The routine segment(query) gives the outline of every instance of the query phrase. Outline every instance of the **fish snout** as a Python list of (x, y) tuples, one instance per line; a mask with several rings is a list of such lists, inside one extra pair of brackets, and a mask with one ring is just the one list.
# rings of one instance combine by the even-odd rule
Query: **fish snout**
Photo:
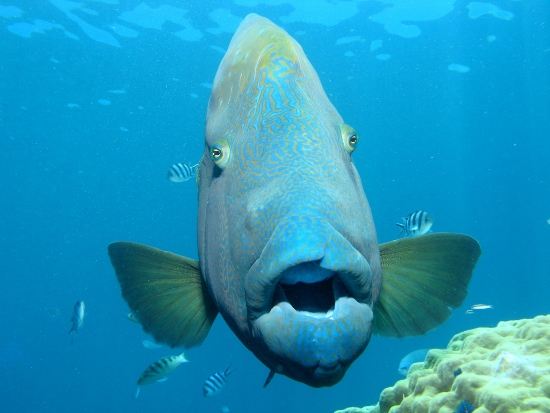
[(254, 339), (260, 341), (256, 347), (268, 347), (272, 363), (269, 367), (290, 377), (316, 387), (332, 385), (339, 381), (353, 360), (357, 358), (366, 347), (370, 338), (372, 315), (372, 270), (365, 257), (341, 234), (322, 217), (311, 215), (295, 215), (286, 218), (278, 224), (258, 259), (246, 275), (245, 286), (248, 319), (254, 334)]

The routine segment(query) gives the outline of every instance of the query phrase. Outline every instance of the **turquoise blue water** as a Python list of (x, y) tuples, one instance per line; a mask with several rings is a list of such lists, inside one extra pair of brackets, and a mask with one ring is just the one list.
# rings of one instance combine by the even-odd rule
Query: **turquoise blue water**
[[(0, 0), (0, 312), (0, 412), (220, 412), (225, 405), (231, 413), (328, 412), (350, 406), (375, 404), (381, 391), (401, 378), (396, 370), (402, 357), (415, 349), (444, 347), (455, 333), (480, 326), (493, 326), (501, 320), (525, 318), (548, 313), (550, 284), (550, 49), (550, 7), (546, 1), (493, 1), (489, 3), (445, 0), (323, 1), (273, 0), (167, 1), (99, 0), (76, 3), (65, 0)], [(261, 388), (269, 371), (236, 339), (220, 317), (202, 347), (187, 352), (189, 362), (179, 367), (166, 382), (143, 387), (138, 400), (131, 400), (138, 377), (152, 361), (178, 352), (167, 348), (148, 350), (140, 343), (149, 337), (125, 318), (128, 312), (107, 256), (106, 245), (117, 240), (132, 240), (196, 258), (197, 186), (191, 181), (176, 185), (165, 178), (173, 162), (197, 162), (202, 152), (206, 107), (214, 74), (238, 22), (252, 11), (268, 17), (293, 35), (301, 44), (320, 77), (327, 93), (346, 121), (360, 131), (360, 146), (353, 155), (372, 208), (381, 243), (397, 238), (401, 217), (420, 209), (433, 215), (433, 230), (469, 233), (480, 241), (484, 253), (474, 273), (468, 298), (447, 323), (424, 337), (398, 341), (376, 337), (340, 383), (332, 388), (313, 389), (278, 375), (266, 389)], [(230, 363), (236, 368), (219, 397), (203, 399), (203, 380)], [(86, 319), (72, 346), (68, 334), (73, 305), (78, 299), (86, 302)], [(494, 308), (465, 314), (471, 304), (492, 304)]]

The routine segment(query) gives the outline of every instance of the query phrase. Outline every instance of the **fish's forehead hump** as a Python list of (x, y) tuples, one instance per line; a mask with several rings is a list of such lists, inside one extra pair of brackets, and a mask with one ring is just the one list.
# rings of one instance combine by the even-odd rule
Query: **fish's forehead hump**
[[(225, 134), (238, 133), (243, 126), (243, 119), (251, 115), (263, 88), (275, 77), (281, 78), (289, 74), (307, 79), (308, 87), (320, 91), (324, 101), (328, 100), (324, 94), (319, 78), (304, 53), (302, 48), (290, 35), (267, 19), (254, 14), (249, 14), (243, 21), (234, 35), (216, 74), (208, 107), (206, 131), (207, 143), (211, 144)], [(283, 60), (288, 71), (281, 70)], [(328, 101), (323, 104), (332, 106)]]
[(219, 68), (220, 73), (226, 73), (229, 75), (233, 72), (249, 72), (257, 68), (261, 68), (267, 66), (275, 55), (280, 56), (296, 61), (304, 52), (298, 43), (282, 29), (274, 24), (270, 20), (256, 15), (252, 14), (247, 16), (241, 24), (233, 37), (226, 54)]

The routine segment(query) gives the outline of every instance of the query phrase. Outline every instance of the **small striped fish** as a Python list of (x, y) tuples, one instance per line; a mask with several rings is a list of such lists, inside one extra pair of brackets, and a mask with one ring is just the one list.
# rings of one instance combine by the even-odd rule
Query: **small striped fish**
[(140, 386), (163, 381), (167, 379), (167, 375), (171, 373), (181, 364), (188, 361), (185, 357), (184, 353), (177, 356), (169, 356), (158, 360), (148, 366), (141, 375), (137, 383), (138, 386), (134, 398), (137, 398), (139, 394)]
[(230, 365), (223, 372), (218, 372), (209, 377), (205, 382), (203, 386), (203, 395), (208, 398), (213, 397), (219, 394), (227, 381), (227, 377), (236, 370), (229, 371)]
[(189, 163), (176, 163), (171, 166), (168, 172), (167, 176), (170, 181), (177, 183), (185, 182), (195, 176), (198, 164), (194, 165), (190, 165)]
[(73, 339), (80, 329), (82, 328), (85, 314), (85, 305), (83, 301), (77, 301), (73, 309), (73, 313), (71, 321), (71, 329), (68, 331), (71, 336), (71, 344), (73, 343)]
[(420, 236), (425, 234), (429, 231), (433, 224), (432, 220), (428, 213), (423, 211), (415, 211), (408, 216), (403, 218), (404, 224), (399, 223), (395, 224), (402, 229), (399, 236), (404, 233), (406, 237), (415, 237)]

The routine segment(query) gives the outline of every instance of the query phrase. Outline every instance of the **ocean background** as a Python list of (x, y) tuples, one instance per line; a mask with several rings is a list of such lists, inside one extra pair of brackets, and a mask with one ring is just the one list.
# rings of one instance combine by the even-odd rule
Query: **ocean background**
[[(527, 318), (550, 313), (550, 4), (545, 0), (475, 2), (444, 0), (301, 1), (297, 0), (136, 1), (0, 0), (0, 412), (220, 412), (225, 405), (231, 413), (330, 412), (347, 407), (375, 404), (381, 391), (402, 377), (396, 372), (401, 357), (418, 348), (444, 348), (454, 334), (471, 328), (496, 325), (500, 320)], [(433, 230), (466, 233), (478, 239), (483, 251), (463, 306), (442, 326), (422, 337), (399, 340), (373, 337), (366, 351), (351, 367), (343, 380), (332, 388), (314, 389), (278, 375), (265, 390), (262, 386), (269, 372), (234, 336), (219, 316), (204, 344), (185, 353), (190, 361), (180, 367), (164, 382), (143, 387), (137, 400), (131, 399), (138, 377), (149, 364), (163, 356), (179, 354), (177, 349), (148, 350), (140, 343), (149, 336), (126, 318), (128, 311), (107, 255), (107, 244), (119, 240), (135, 241), (196, 258), (197, 188), (193, 180), (178, 185), (165, 179), (168, 168), (175, 162), (198, 162), (203, 150), (206, 106), (216, 69), (239, 22), (251, 11), (270, 18), (299, 41), (316, 70), (329, 97), (346, 122), (360, 131), (360, 145), (353, 155), (372, 209), (380, 242), (398, 238), (400, 218), (416, 210), (427, 210), (434, 218)], [(206, 400), (202, 394), (203, 380), (231, 363), (236, 370), (219, 396)], [(73, 306), (78, 299), (86, 302), (86, 321), (71, 346), (68, 333)], [(493, 304), (493, 309), (465, 314), (472, 304)]]

